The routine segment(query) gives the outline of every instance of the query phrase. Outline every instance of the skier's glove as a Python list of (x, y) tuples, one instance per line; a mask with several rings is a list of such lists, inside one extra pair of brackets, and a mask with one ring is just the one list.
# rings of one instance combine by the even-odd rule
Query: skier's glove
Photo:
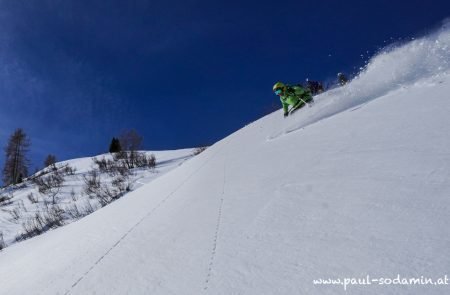
[(284, 114), (284, 118), (286, 118), (289, 114), (290, 113), (286, 112)]

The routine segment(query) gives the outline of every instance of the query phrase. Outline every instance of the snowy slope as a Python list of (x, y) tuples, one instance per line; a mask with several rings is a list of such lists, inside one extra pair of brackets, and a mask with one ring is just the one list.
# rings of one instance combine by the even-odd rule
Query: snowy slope
[[(322, 278), (375, 277), (428, 277), (436, 279), (447, 274), (450, 268), (450, 259), (447, 254), (450, 247), (450, 187), (449, 115), (450, 107), (450, 31), (445, 29), (439, 33), (404, 45), (374, 58), (363, 73), (348, 85), (317, 97), (315, 107), (303, 109), (285, 120), (279, 111), (257, 121), (219, 142), (197, 157), (104, 208), (72, 224), (7, 248), (0, 255), (0, 283), (2, 294), (150, 294), (345, 294), (343, 286), (322, 286), (313, 284), (313, 280)], [(450, 286), (372, 286), (349, 286), (348, 294), (448, 294)]]
[[(6, 246), (16, 242), (16, 238), (21, 236), (24, 231), (23, 223), (25, 224), (35, 217), (36, 213), (43, 214), (47, 208), (51, 208), (53, 199), (50, 194), (44, 194), (40, 193), (37, 185), (32, 180), (27, 180), (16, 188), (8, 187), (4, 189), (0, 189), (0, 196), (5, 196), (11, 198), (0, 205), (0, 233)], [(74, 217), (67, 213), (75, 204), (81, 211), (88, 206), (92, 210), (96, 210), (102, 206), (96, 201), (98, 200), (89, 198), (84, 192), (85, 183), (84, 178), (88, 176), (89, 172), (99, 168), (93, 159), (102, 159), (113, 160), (112, 154), (108, 154), (69, 160), (61, 162), (55, 164), (55, 167), (70, 167), (74, 170), (73, 174), (65, 175), (61, 188), (55, 197), (56, 205), (66, 212), (63, 217), (65, 224), (69, 223), (82, 217), (80, 216)], [(185, 161), (193, 156), (194, 149), (182, 149), (178, 150), (158, 151), (152, 152), (148, 151), (144, 153), (150, 155), (154, 155), (157, 161), (155, 169), (136, 168), (131, 170), (127, 180), (131, 190), (136, 189), (177, 167)], [(110, 184), (115, 176), (104, 174), (99, 176), (102, 184)], [(52, 169), (46, 168), (34, 174), (47, 176), (51, 174)], [(31, 194), (33, 198), (27, 197)]]

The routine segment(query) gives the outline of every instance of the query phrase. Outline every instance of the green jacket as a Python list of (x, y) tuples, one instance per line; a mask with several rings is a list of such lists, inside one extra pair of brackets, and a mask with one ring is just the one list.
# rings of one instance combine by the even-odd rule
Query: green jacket
[(302, 99), (305, 102), (309, 102), (312, 98), (312, 96), (309, 90), (297, 85), (294, 86), (287, 86), (285, 91), (284, 91), (280, 97), (280, 100), (282, 104), (284, 112), (288, 112), (288, 109), (289, 105), (293, 107), (300, 103)]

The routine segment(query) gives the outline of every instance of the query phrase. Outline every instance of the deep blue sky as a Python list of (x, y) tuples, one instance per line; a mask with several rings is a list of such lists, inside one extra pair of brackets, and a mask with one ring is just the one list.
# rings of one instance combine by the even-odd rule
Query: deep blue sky
[[(394, 40), (417, 36), (435, 28), (450, 12), (450, 1), (394, 1), (209, 1), (171, 0), (167, 1), (65, 0), (0, 0), (0, 147), (5, 146), (8, 137), (17, 126), (25, 129), (31, 139), (32, 170), (41, 164), (49, 152), (61, 159), (93, 155), (106, 151), (112, 136), (118, 135), (122, 129), (134, 128), (144, 136), (146, 149), (171, 149), (211, 144), (261, 116), (278, 101), (270, 89), (275, 81), (303, 82), (306, 78), (331, 81), (339, 70), (350, 74), (381, 47)], [(3, 167), (4, 156), (0, 155), (0, 163)]]

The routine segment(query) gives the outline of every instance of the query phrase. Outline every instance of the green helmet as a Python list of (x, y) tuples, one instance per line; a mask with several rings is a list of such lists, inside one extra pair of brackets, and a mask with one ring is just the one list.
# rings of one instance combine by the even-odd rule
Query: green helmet
[(276, 82), (278, 83), (275, 83), (273, 87), (273, 91), (275, 91), (279, 89), (285, 88), (285, 84), (281, 82)]

